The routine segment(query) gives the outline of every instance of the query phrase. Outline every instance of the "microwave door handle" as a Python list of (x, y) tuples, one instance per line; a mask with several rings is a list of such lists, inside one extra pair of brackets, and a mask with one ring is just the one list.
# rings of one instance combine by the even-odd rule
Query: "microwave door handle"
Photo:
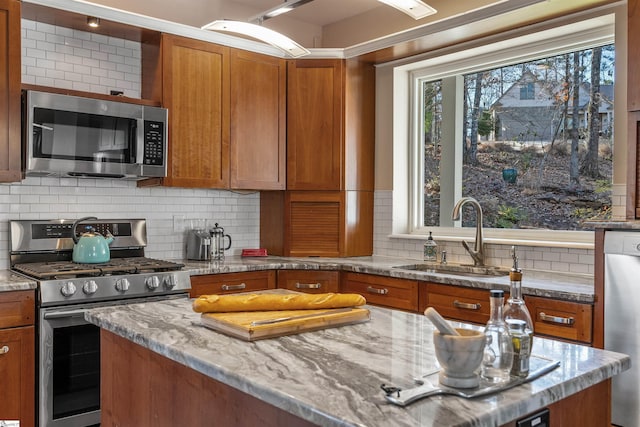
[(48, 126), (36, 123), (33, 123), (33, 126), (36, 127), (47, 130), (52, 131), (54, 130), (53, 127)]
[(137, 119), (136, 140), (137, 141), (136, 146), (136, 164), (143, 165), (144, 161), (145, 138), (144, 131), (144, 120), (145, 119), (141, 118)]

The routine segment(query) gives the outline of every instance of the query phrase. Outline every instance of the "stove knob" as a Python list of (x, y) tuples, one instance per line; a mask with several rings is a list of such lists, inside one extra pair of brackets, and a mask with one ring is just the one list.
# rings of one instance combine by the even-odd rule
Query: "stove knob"
[(130, 284), (129, 280), (125, 278), (121, 278), (116, 281), (115, 285), (115, 289), (119, 292), (125, 292), (129, 289), (130, 285)]
[(176, 285), (176, 280), (174, 276), (173, 275), (169, 275), (164, 278), (163, 282), (166, 289), (173, 289)]
[(146, 279), (145, 282), (149, 290), (154, 290), (158, 288), (160, 284), (160, 279), (156, 276), (151, 276)]
[(72, 296), (76, 291), (77, 290), (75, 284), (72, 282), (65, 282), (60, 290), (60, 291), (63, 296), (68, 297)]
[(98, 290), (98, 286), (95, 280), (92, 280), (85, 282), (83, 286), (83, 292), (88, 295), (92, 295), (93, 294)]

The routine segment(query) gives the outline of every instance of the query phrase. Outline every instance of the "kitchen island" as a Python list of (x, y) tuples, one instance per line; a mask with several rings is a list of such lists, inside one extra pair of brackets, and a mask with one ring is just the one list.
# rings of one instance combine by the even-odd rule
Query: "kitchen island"
[(576, 419), (583, 404), (587, 419), (595, 422), (574, 425), (599, 425), (608, 414), (608, 379), (629, 368), (629, 358), (622, 354), (536, 337), (533, 352), (561, 362), (558, 368), (538, 379), (497, 394), (473, 399), (445, 396), (428, 397), (402, 408), (386, 401), (381, 383), (406, 388), (415, 386), (414, 379), (437, 369), (432, 342), (433, 327), (425, 316), (370, 306), (370, 322), (249, 343), (226, 336), (199, 326), (199, 315), (191, 310), (191, 299), (172, 300), (93, 309), (86, 313), (86, 319), (102, 328), (103, 393), (102, 397), (103, 425), (188, 425), (210, 419), (210, 425), (255, 425), (394, 426), (501, 426), (544, 407), (563, 412), (557, 404), (579, 395), (579, 400), (568, 406), (564, 419)]

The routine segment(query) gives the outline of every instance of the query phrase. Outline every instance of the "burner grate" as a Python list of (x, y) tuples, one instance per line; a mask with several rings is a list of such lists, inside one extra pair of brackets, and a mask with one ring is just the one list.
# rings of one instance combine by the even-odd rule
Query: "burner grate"
[(56, 279), (76, 277), (93, 277), (110, 275), (135, 274), (150, 272), (154, 272), (173, 271), (182, 269), (184, 265), (179, 263), (143, 257), (130, 257), (128, 258), (113, 258), (108, 263), (92, 264), (86, 264), (63, 261), (26, 263), (14, 265), (13, 269), (31, 277), (41, 280)]

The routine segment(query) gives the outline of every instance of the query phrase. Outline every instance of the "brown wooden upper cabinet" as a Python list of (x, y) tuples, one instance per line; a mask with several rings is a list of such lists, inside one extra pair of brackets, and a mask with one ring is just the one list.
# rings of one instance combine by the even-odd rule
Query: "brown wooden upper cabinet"
[(20, 96), (21, 74), (21, 32), (20, 23), (21, 13), (19, 0), (0, 0), (0, 182), (16, 182), (22, 180), (21, 143), (21, 100)]
[(231, 154), (230, 158), (231, 188), (239, 189), (283, 190), (286, 185), (286, 60), (235, 49), (231, 49)]
[(229, 84), (229, 48), (187, 38), (172, 36), (164, 34), (161, 40), (162, 68), (162, 103), (169, 111), (168, 172), (162, 183), (167, 186), (213, 188), (226, 188), (229, 184), (229, 128), (230, 118), (228, 105), (230, 97)]
[(285, 164), (286, 136), (286, 61), (280, 59), (174, 35), (161, 34), (159, 51), (153, 42), (143, 43), (143, 98), (160, 99), (169, 112), (168, 171), (161, 184), (168, 186), (198, 188), (280, 190), (285, 188), (286, 172)]
[(374, 127), (375, 79), (373, 65), (351, 60), (327, 59), (304, 59), (288, 62), (287, 118), (287, 190), (342, 190), (373, 191)]

